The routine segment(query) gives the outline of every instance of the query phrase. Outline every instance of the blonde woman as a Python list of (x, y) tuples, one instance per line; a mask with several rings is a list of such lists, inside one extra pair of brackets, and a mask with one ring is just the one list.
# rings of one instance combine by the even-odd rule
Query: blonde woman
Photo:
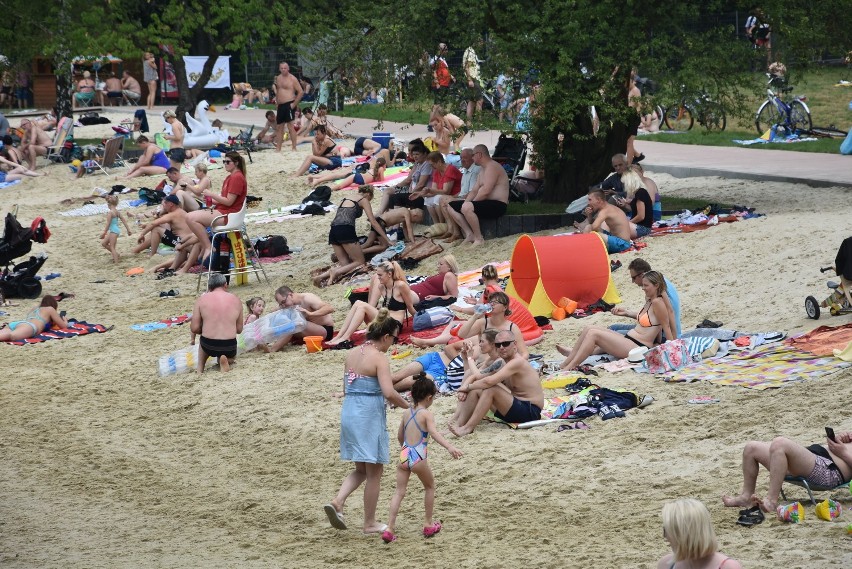
[(662, 510), (663, 530), (663, 537), (670, 545), (672, 552), (663, 557), (657, 564), (657, 569), (742, 569), (742, 564), (718, 551), (718, 545), (709, 512), (702, 502), (689, 497), (665, 504)]
[(654, 202), (647, 189), (643, 186), (641, 177), (633, 169), (629, 169), (622, 174), (621, 178), (627, 197), (618, 200), (618, 205), (623, 209), (630, 208), (630, 225), (631, 239), (650, 235), (654, 220), (653, 211)]
[(154, 55), (150, 52), (145, 52), (143, 59), (143, 79), (148, 88), (147, 107), (148, 110), (152, 110), (155, 103), (157, 84), (159, 77), (157, 69), (157, 64)]

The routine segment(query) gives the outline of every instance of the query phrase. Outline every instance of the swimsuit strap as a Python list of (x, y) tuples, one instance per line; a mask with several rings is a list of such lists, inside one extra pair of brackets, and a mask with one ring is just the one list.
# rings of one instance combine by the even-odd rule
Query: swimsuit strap
[(27, 320), (33, 319), (37, 319), (41, 321), (41, 322), (45, 324), (48, 322), (41, 316), (40, 311), (40, 307), (36, 307), (33, 311), (31, 311), (27, 318)]
[(406, 434), (407, 428), (410, 422), (414, 421), (415, 425), (421, 433), (421, 439), (415, 446), (422, 444), (428, 437), (428, 431), (424, 431), (417, 421), (415, 416), (423, 409), (416, 409), (411, 415), (404, 425), (403, 430), (403, 442), (408, 446), (412, 446), (408, 444)]

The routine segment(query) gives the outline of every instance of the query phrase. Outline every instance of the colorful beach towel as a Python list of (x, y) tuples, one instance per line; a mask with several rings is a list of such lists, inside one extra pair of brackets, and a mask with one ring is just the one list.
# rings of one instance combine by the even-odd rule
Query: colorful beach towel
[(722, 358), (711, 358), (663, 376), (665, 382), (691, 382), (703, 380), (717, 385), (736, 386), (759, 390), (783, 387), (809, 379), (820, 377), (837, 372), (851, 365), (830, 357), (820, 357), (783, 344), (771, 343), (756, 348), (730, 354)]
[(809, 353), (820, 356), (829, 356), (833, 355), (835, 349), (842, 351), (852, 340), (852, 323), (835, 327), (829, 326), (821, 326), (809, 332), (799, 336), (787, 339), (785, 343), (790, 346)]
[[(399, 184), (398, 183), (407, 177), (409, 169), (408, 167), (392, 167), (386, 169), (385, 172), (384, 179), (381, 181), (371, 183), (372, 186), (377, 187), (393, 187)], [(356, 189), (360, 186), (354, 183), (342, 188), (337, 188), (340, 190), (351, 190)]]
[(111, 330), (113, 326), (108, 327), (98, 324), (91, 324), (84, 321), (76, 321), (72, 319), (68, 321), (70, 325), (66, 328), (58, 329), (51, 329), (33, 337), (23, 340), (6, 342), (6, 344), (23, 346), (29, 344), (35, 344), (42, 343), (49, 340), (56, 340), (96, 333), (103, 333)]
[(173, 327), (181, 325), (191, 320), (192, 313), (188, 313), (186, 314), (177, 316), (158, 321), (140, 324), (131, 325), (131, 329), (135, 331), (145, 331), (145, 332)]
[[(101, 214), (106, 214), (110, 207), (105, 203), (100, 204), (90, 204), (71, 210), (63, 212), (59, 212), (60, 215), (76, 217), (89, 216)], [(118, 203), (117, 209), (121, 210), (136, 206), (139, 200), (124, 200)]]
[(0, 189), (1, 189), (13, 186), (20, 183), (22, 180), (18, 179), (18, 180), (0, 183)]

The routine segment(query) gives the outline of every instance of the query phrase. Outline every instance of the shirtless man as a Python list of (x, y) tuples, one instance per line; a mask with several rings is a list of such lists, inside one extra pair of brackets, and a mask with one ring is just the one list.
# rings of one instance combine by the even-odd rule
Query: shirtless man
[(544, 400), (544, 395), (538, 373), (530, 364), (528, 360), (518, 352), (515, 337), (511, 331), (501, 331), (496, 335), (495, 344), (498, 355), (506, 362), (502, 368), (490, 375), (484, 376), (477, 371), (467, 375), (458, 391), (459, 407), (458, 423), (449, 426), (451, 432), (460, 437), (470, 434), (491, 409), (497, 417), (511, 423), (522, 423), (540, 419)]
[(296, 150), (297, 138), (293, 122), (295, 118), (295, 111), (303, 95), (303, 90), (297, 78), (290, 73), (288, 63), (282, 61), (279, 65), (279, 73), (274, 80), (274, 85), (276, 93), (277, 111), (276, 119), (277, 123), (276, 134), (276, 151), (280, 152), (283, 144), (284, 129), (286, 125), (293, 150)]
[(475, 244), (483, 244), (484, 240), (480, 227), (480, 218), (489, 219), (497, 219), (506, 213), (509, 196), (509, 181), (507, 173), (500, 164), (491, 159), (488, 149), (485, 145), (480, 144), (475, 146), (473, 150), (473, 162), (481, 168), (475, 184), (464, 200), (453, 201), (449, 203), (450, 208), (449, 213), (465, 236), (465, 241)]
[(276, 113), (270, 110), (265, 113), (266, 122), (263, 128), (257, 135), (256, 139), (258, 143), (263, 143), (268, 144), (274, 142), (277, 132)]
[(107, 99), (110, 99), (110, 105), (112, 100), (117, 99), (119, 103), (122, 96), (122, 81), (116, 77), (112, 72), (106, 80), (103, 90), (98, 91), (98, 98), (101, 106), (107, 106)]
[(198, 298), (192, 311), (190, 329), (193, 334), (199, 335), (198, 366), (197, 370), (199, 374), (203, 373), (207, 358), (212, 356), (218, 360), (221, 371), (228, 372), (237, 352), (237, 334), (243, 330), (243, 302), (235, 295), (227, 291), (227, 283), (224, 275), (214, 272), (209, 277), (208, 292)]
[(271, 345), (262, 345), (259, 347), (269, 353), (277, 352), (289, 343), (293, 337), (303, 338), (307, 336), (321, 336), (327, 341), (333, 337), (334, 331), (333, 307), (314, 294), (310, 293), (296, 293), (286, 286), (280, 286), (275, 293), (275, 299), (280, 309), (294, 308), (306, 318), (306, 327), (301, 333), (284, 335)]
[(125, 99), (130, 103), (137, 104), (141, 98), (141, 87), (138, 81), (133, 77), (132, 77), (128, 71), (123, 71), (121, 82), (122, 86), (122, 92)]
[(24, 130), (24, 136), (22, 137), (21, 150), (27, 161), (30, 170), (35, 170), (36, 166), (37, 156), (47, 156), (48, 152), (48, 148), (52, 143), (52, 138), (34, 123), (28, 119), (21, 120), (21, 126)]
[(197, 239), (187, 224), (186, 219), (187, 212), (182, 209), (176, 196), (170, 195), (165, 198), (162, 206), (164, 213), (150, 223), (146, 224), (137, 241), (139, 244), (132, 252), (137, 253), (150, 246), (151, 256), (156, 255), (160, 242), (175, 248), (175, 258), (155, 267), (155, 273), (167, 269), (177, 270), (179, 274), (184, 274), (194, 265), (200, 253), (200, 246), (197, 246)]
[(181, 122), (177, 120), (175, 112), (167, 109), (163, 114), (163, 118), (171, 127), (171, 134), (165, 134), (164, 138), (170, 141), (170, 149), (168, 153), (170, 161), (173, 167), (180, 169), (186, 159), (186, 152), (183, 146), (186, 131), (184, 126)]
[(73, 108), (77, 109), (78, 103), (82, 103), (90, 107), (95, 96), (95, 83), (91, 78), (91, 74), (88, 70), (83, 72), (83, 77), (77, 84), (77, 91), (74, 95), (72, 100), (73, 104)]
[(187, 212), (196, 211), (201, 207), (194, 194), (188, 188), (194, 185), (194, 181), (189, 176), (183, 176), (177, 167), (172, 166), (166, 170), (167, 181), (166, 185), (171, 188), (170, 194), (176, 196), (179, 201), (180, 207)]
[(605, 239), (608, 253), (616, 253), (624, 251), (633, 245), (630, 239), (630, 227), (629, 220), (622, 209), (607, 202), (604, 191), (600, 189), (593, 189), (588, 192), (589, 206), (595, 215), (594, 220), (583, 229), (583, 233), (589, 233), (593, 231), (601, 233)]

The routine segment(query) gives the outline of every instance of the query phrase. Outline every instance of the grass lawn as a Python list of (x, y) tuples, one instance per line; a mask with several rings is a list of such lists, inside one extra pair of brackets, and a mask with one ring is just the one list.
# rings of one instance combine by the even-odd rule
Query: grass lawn
[[(708, 132), (698, 126), (685, 133), (658, 133), (650, 135), (643, 135), (638, 138), (637, 146), (643, 141), (652, 141), (693, 145), (712, 146), (744, 147), (737, 144), (733, 140), (749, 140), (757, 138), (756, 130), (735, 130), (727, 129), (722, 132)], [(837, 154), (843, 139), (837, 138), (821, 138), (815, 141), (785, 144), (781, 143), (755, 144), (747, 147), (755, 149), (782, 150), (804, 152), (829, 153)]]

